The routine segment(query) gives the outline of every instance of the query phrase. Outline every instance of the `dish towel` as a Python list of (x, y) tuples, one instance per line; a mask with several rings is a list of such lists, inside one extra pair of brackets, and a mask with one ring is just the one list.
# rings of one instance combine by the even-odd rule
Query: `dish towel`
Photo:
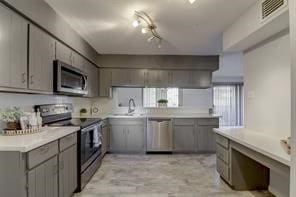
[(94, 147), (99, 147), (100, 145), (99, 138), (99, 134), (97, 126), (94, 130), (93, 136), (94, 135), (93, 139)]

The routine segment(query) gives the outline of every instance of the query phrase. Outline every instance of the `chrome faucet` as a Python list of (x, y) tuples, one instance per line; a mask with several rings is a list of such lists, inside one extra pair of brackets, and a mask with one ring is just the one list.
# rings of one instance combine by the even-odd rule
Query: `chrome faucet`
[[(133, 98), (130, 98), (129, 101), (129, 105), (128, 114), (133, 113), (135, 110), (135, 106), (136, 108), (135, 102)], [(133, 105), (133, 109), (132, 107)]]

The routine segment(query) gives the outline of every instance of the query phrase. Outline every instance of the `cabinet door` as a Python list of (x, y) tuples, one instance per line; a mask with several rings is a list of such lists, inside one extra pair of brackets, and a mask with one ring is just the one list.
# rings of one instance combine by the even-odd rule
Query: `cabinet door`
[(86, 71), (87, 68), (86, 67), (88, 63), (89, 62), (82, 57), (82, 56), (77, 53), (73, 51), (72, 50), (71, 58), (72, 60), (71, 65), (82, 71)]
[(145, 85), (145, 76), (147, 71), (144, 69), (132, 69), (130, 70), (129, 71), (129, 78), (130, 84), (131, 86), (140, 87), (144, 87)]
[(126, 134), (126, 129), (124, 125), (111, 125), (110, 128), (110, 150), (113, 152), (122, 152), (126, 151), (126, 139), (125, 132)]
[(38, 28), (30, 24), (30, 34), (29, 67), (29, 89), (41, 91), (52, 92), (53, 90), (53, 61), (55, 58), (55, 40), (50, 36)]
[(172, 71), (171, 73), (170, 84), (174, 87), (178, 87), (180, 88), (185, 87), (189, 87), (190, 85), (190, 75), (191, 71)]
[(142, 125), (128, 125), (126, 129), (126, 140), (127, 138), (126, 148), (128, 152), (143, 152), (144, 150), (144, 126)]
[(27, 33), (28, 23), (24, 19), (13, 13), (9, 9), (5, 8), (0, 5), (0, 59), (0, 86), (5, 87), (9, 87), (23, 89), (27, 89)]
[(89, 63), (87, 64), (86, 65), (86, 72), (88, 79), (88, 97), (97, 97), (99, 92), (98, 81), (98, 71), (97, 67), (93, 66), (93, 65)]
[(191, 74), (191, 87), (194, 88), (210, 88), (212, 84), (212, 72), (210, 71), (192, 71)]
[(74, 192), (77, 186), (77, 145), (74, 145), (59, 154), (59, 197), (67, 197), (71, 196)]
[(109, 148), (109, 130), (107, 126), (106, 126), (102, 128), (102, 133), (103, 137), (102, 144), (102, 151), (103, 155), (105, 155)]
[(58, 164), (57, 155), (49, 160), (28, 172), (28, 196), (31, 197), (57, 197), (58, 195)]
[(159, 85), (158, 76), (159, 71), (157, 70), (148, 70), (146, 73), (146, 78), (145, 80), (146, 84), (144, 85), (151, 86), (157, 86)]
[(57, 42), (56, 45), (56, 59), (60, 60), (61, 61), (70, 65), (72, 65), (72, 50), (70, 48), (63, 44), (59, 42)]
[(158, 75), (157, 77), (158, 83), (160, 87), (167, 87), (171, 85), (169, 83), (171, 74), (170, 71), (166, 70), (160, 70), (158, 71)]
[(7, 87), (11, 86), (10, 85), (10, 43), (11, 31), (10, 32), (11, 25), (11, 13), (9, 10), (5, 8), (0, 5), (0, 33), (1, 37), (0, 42), (0, 86)]
[(129, 70), (127, 69), (112, 69), (112, 86), (124, 86), (129, 85), (130, 81), (129, 80)]
[(112, 93), (111, 84), (112, 80), (111, 75), (111, 69), (99, 69), (99, 82), (100, 80), (99, 87), (99, 96), (102, 97), (112, 97)]
[(216, 144), (215, 137), (213, 130), (213, 128), (217, 128), (217, 126), (198, 126), (198, 133), (197, 137), (198, 145), (198, 151), (201, 152), (215, 152), (216, 148)]
[(175, 125), (174, 128), (174, 151), (177, 152), (195, 152), (196, 150), (196, 137), (195, 126), (193, 125)]

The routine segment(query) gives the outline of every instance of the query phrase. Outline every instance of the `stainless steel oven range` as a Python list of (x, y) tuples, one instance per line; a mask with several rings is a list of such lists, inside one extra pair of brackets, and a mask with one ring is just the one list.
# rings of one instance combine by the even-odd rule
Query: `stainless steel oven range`
[(44, 125), (53, 126), (79, 126), (80, 130), (77, 136), (78, 136), (77, 164), (78, 170), (77, 183), (78, 187), (76, 191), (80, 192), (91, 178), (98, 168), (100, 167), (102, 158), (102, 131), (103, 121), (100, 119), (78, 118), (72, 118), (71, 114), (73, 110), (72, 104), (57, 104), (53, 105), (41, 105), (35, 106), (35, 110), (40, 110), (42, 119)]

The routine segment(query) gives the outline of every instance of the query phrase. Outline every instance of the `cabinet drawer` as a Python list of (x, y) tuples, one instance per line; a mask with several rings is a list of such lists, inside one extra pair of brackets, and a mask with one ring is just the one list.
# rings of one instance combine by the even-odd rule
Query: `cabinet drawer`
[(229, 140), (226, 138), (218, 134), (216, 136), (216, 142), (222, 146), (227, 149), (229, 148)]
[(223, 162), (223, 161), (218, 158), (217, 159), (217, 170), (220, 175), (225, 181), (229, 182), (229, 166)]
[(77, 133), (73, 133), (75, 134), (71, 134), (61, 139), (60, 138), (59, 145), (59, 150), (62, 151), (71, 146), (77, 143)]
[(218, 143), (216, 147), (217, 152), (217, 154), (216, 152), (218, 158), (222, 160), (227, 164), (229, 164), (229, 153), (228, 149), (226, 149), (220, 145)]
[(189, 125), (194, 125), (195, 123), (195, 119), (174, 119), (174, 125), (180, 125), (178, 126)]
[(27, 159), (28, 164), (28, 168), (31, 169), (37, 165), (50, 158), (57, 154), (58, 154), (58, 141), (55, 141), (50, 143), (33, 150), (28, 153), (28, 161)]
[(218, 127), (219, 123), (219, 119), (217, 118), (206, 118), (204, 119), (198, 119), (198, 125), (213, 126), (211, 125), (215, 126), (217, 125)]
[(113, 119), (109, 119), (109, 124), (112, 125), (144, 125), (146, 119), (142, 118), (111, 118)]

